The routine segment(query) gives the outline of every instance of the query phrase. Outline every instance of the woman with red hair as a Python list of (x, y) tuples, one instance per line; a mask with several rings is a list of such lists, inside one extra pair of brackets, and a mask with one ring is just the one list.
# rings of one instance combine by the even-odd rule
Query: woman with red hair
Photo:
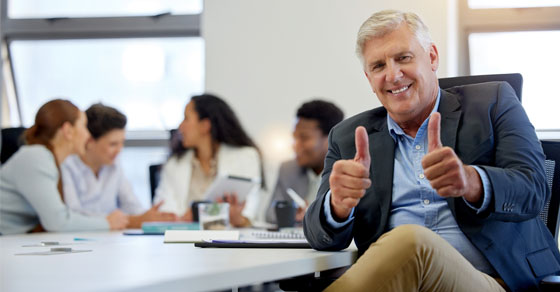
[(12, 234), (41, 231), (52, 231), (61, 232), (68, 231), (122, 229), (128, 224), (128, 217), (120, 211), (115, 211), (107, 216), (86, 216), (72, 211), (64, 204), (61, 178), (60, 173), (60, 165), (70, 154), (82, 154), (85, 150), (85, 144), (90, 135), (87, 129), (87, 116), (68, 100), (56, 99), (45, 103), (37, 112), (34, 125), (24, 133), (27, 145), (21, 147), (0, 169), (0, 226), (0, 234)]

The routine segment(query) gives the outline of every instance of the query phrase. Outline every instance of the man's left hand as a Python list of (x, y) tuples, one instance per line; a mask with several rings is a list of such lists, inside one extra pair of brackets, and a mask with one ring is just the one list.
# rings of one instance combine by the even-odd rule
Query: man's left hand
[(452, 148), (448, 147), (443, 147), (440, 138), (440, 123), (441, 117), (439, 112), (433, 112), (430, 118), (428, 126), (428, 152), (422, 160), (425, 178), (429, 180), (431, 185), (441, 197), (459, 197), (463, 196), (466, 200), (472, 203), (478, 203), (482, 196), (482, 183), (477, 171), (471, 166), (463, 164)]

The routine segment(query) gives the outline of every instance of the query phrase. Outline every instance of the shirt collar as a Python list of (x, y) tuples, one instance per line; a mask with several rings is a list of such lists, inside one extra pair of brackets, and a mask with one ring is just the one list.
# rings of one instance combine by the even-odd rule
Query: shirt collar
[[(387, 114), (387, 123), (389, 132), (392, 137), (394, 141), (397, 141), (397, 136), (405, 135), (404, 131), (401, 128), (390, 116), (391, 115)], [(441, 94), (441, 90), (439, 89), (438, 88), (438, 93), (434, 107), (431, 112), (431, 113), (436, 112), (439, 107)], [(425, 120), (422, 125), (423, 126), (426, 122)]]

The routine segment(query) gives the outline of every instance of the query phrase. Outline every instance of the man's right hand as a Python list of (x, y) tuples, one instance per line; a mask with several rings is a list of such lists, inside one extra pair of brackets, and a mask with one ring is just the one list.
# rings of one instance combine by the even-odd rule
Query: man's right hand
[(350, 214), (352, 209), (357, 206), (360, 200), (364, 195), (366, 191), (371, 185), (371, 181), (369, 178), (369, 172), (371, 161), (369, 149), (368, 135), (366, 129), (362, 126), (356, 127), (355, 136), (356, 154), (353, 160), (339, 160), (335, 162), (329, 179), (331, 194), (331, 208), (334, 217), (340, 221), (347, 219)]

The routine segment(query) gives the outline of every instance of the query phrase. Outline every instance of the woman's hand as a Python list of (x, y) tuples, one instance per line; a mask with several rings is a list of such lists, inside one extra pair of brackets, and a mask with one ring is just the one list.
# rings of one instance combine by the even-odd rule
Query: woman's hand
[(223, 199), (219, 199), (218, 202), (226, 202), (230, 204), (229, 208), (230, 224), (235, 227), (247, 227), (251, 225), (250, 220), (242, 215), (243, 210), (245, 205), (245, 202), (242, 203), (238, 201), (237, 194), (235, 193), (224, 193)]
[(189, 208), (185, 213), (183, 216), (179, 217), (179, 221), (184, 221), (191, 222), (193, 221), (193, 217), (192, 208)]
[(129, 217), (129, 221), (128, 228), (141, 228), (142, 222), (165, 221), (176, 221), (177, 217), (174, 213), (162, 212), (158, 211), (159, 207), (163, 204), (163, 200), (157, 204), (153, 206), (146, 212), (140, 215), (134, 215)]
[(126, 228), (129, 222), (129, 216), (121, 211), (117, 209), (109, 214), (106, 218), (109, 224), (111, 230), (120, 230)]

